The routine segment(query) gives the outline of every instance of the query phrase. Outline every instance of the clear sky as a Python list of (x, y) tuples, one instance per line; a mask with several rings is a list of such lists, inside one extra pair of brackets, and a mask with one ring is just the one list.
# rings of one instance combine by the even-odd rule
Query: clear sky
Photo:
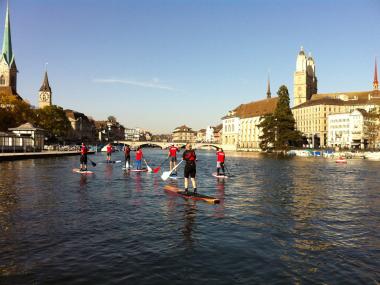
[[(113, 114), (125, 127), (141, 127), (157, 133), (169, 133), (177, 126), (186, 124), (196, 130), (220, 123), (220, 118), (239, 104), (265, 98), (267, 74), (270, 70), (272, 97), (282, 83), (288, 86), (292, 102), (293, 96), (293, 74), (295, 70), (296, 58), (301, 46), (315, 58), (319, 93), (372, 90), (375, 55), (380, 57), (380, 0), (345, 1), (337, 0), (296, 0), (292, 1), (276, 0), (148, 0), (10, 0), (10, 9), (13, 49), (18, 69), (18, 91), (22, 97), (37, 105), (38, 90), (42, 83), (44, 68), (47, 61), (50, 84), (53, 90), (53, 103), (63, 107), (76, 110), (101, 121)], [(4, 23), (6, 1), (0, 0), (0, 23)]]

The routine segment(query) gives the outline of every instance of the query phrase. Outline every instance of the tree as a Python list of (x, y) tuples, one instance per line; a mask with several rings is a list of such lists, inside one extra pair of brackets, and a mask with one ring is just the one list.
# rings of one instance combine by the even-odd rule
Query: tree
[(66, 138), (68, 134), (71, 129), (71, 125), (62, 107), (57, 106), (53, 105), (51, 106), (45, 106), (44, 108), (36, 110), (36, 126), (45, 129), (48, 133), (48, 137), (51, 139), (61, 139)]
[(380, 132), (380, 113), (379, 109), (375, 108), (368, 112), (365, 118), (364, 125), (364, 137), (368, 139), (368, 144), (369, 148), (376, 148), (377, 144), (379, 140)]
[(108, 116), (107, 120), (112, 123), (113, 123), (113, 124), (117, 122), (117, 120), (115, 116)]
[(262, 131), (262, 135), (260, 137), (260, 141), (259, 145), (262, 150), (267, 150), (272, 147), (274, 146), (275, 138), (275, 119), (273, 115), (274, 114), (268, 114), (270, 115), (263, 116), (259, 125), (258, 126), (261, 130)]
[(261, 142), (260, 147), (265, 150), (271, 147), (277, 150), (286, 150), (290, 146), (296, 146), (302, 143), (302, 137), (300, 132), (295, 129), (295, 120), (293, 116), (292, 112), (290, 108), (290, 102), (288, 90), (286, 86), (282, 85), (277, 92), (278, 96), (278, 100), (276, 108), (273, 114), (265, 116), (259, 125), (263, 133), (260, 137)]
[(33, 110), (30, 105), (26, 102), (22, 100), (18, 99), (15, 96), (3, 95), (0, 98), (0, 131), (6, 131), (10, 128), (16, 127), (27, 122), (34, 122), (35, 118)]

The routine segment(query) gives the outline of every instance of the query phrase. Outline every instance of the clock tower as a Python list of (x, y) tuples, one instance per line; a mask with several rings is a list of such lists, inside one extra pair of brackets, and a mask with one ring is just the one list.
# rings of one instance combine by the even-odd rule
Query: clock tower
[(46, 106), (51, 106), (52, 104), (52, 93), (48, 78), (47, 71), (45, 71), (45, 74), (43, 83), (40, 89), (39, 90), (39, 108), (43, 108)]

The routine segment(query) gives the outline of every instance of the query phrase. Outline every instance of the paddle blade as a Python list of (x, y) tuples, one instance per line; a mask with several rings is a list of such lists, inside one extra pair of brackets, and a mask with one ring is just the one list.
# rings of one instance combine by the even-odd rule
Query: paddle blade
[(161, 176), (162, 180), (166, 181), (169, 177), (171, 173), (171, 171), (165, 171)]
[(160, 167), (157, 167), (153, 169), (153, 173), (157, 173), (160, 169), (162, 167), (158, 166)]
[(96, 165), (96, 163), (91, 160), (90, 161), (93, 167), (97, 166)]

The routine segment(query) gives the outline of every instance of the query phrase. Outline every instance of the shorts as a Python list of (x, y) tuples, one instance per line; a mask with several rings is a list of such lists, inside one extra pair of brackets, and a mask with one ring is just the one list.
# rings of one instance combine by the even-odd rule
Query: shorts
[(170, 156), (170, 161), (173, 162), (177, 162), (177, 157), (173, 156), (171, 158)]
[(190, 164), (192, 165), (186, 165), (184, 169), (184, 176), (185, 178), (189, 178), (190, 175), (191, 178), (195, 178), (196, 172), (196, 168), (195, 164)]
[(80, 163), (83, 164), (87, 164), (87, 155), (81, 155), (80, 159)]
[(224, 166), (224, 162), (219, 162), (218, 160), (217, 164), (217, 168), (223, 168)]
[(112, 154), (107, 152), (107, 157), (110, 157), (111, 155)]

